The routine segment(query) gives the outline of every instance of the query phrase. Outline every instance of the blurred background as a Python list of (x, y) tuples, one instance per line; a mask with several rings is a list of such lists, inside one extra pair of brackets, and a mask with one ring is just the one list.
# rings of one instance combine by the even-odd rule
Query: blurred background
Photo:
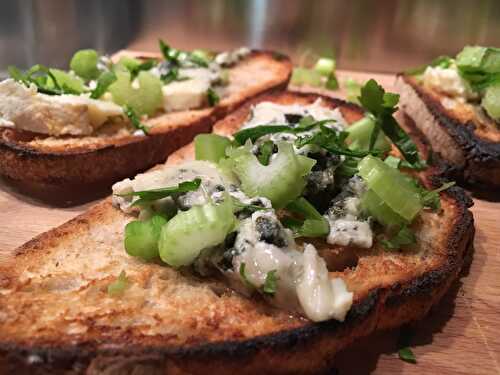
[(159, 37), (176, 47), (188, 49), (201, 47), (221, 50), (246, 45), (257, 48), (276, 49), (288, 54), (297, 62), (310, 54), (335, 55), (341, 69), (394, 72), (429, 61), (440, 54), (454, 55), (466, 44), (500, 45), (500, 0), (494, 0), (281, 0), (32, 0), (2, 0), (0, 15), (0, 75), (11, 63), (24, 69), (36, 63), (65, 68), (73, 52), (81, 48), (95, 48), (102, 52), (109, 53), (125, 48), (157, 52), (157, 41)]

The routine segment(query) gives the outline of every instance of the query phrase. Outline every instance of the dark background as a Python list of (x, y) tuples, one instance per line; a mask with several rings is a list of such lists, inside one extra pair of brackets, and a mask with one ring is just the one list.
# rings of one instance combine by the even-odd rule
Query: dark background
[(128, 48), (156, 51), (158, 36), (180, 48), (197, 48), (227, 49), (243, 45), (280, 50), (291, 55), (297, 63), (306, 52), (330, 55), (334, 52), (342, 69), (393, 72), (428, 61), (440, 54), (454, 54), (466, 44), (500, 45), (500, 0), (355, 0), (168, 0), (1, 0), (0, 15), (0, 73), (11, 63), (25, 68), (36, 63), (64, 67), (75, 50), (81, 48), (95, 48), (103, 52), (111, 53), (122, 48)]

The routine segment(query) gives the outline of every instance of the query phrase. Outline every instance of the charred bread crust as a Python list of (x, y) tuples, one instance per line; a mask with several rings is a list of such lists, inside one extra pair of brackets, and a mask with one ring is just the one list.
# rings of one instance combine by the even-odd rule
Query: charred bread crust
[[(457, 178), (472, 186), (483, 187), (496, 187), (500, 186), (500, 143), (486, 140), (478, 136), (475, 132), (475, 125), (471, 120), (466, 123), (462, 123), (448, 110), (428, 93), (425, 88), (418, 84), (413, 77), (403, 74), (399, 74), (398, 78), (411, 87), (430, 112), (440, 126), (453, 140), (456, 146), (461, 152), (465, 160), (465, 164), (461, 166), (454, 165), (454, 163), (448, 160), (451, 164), (449, 171), (451, 177)], [(408, 114), (405, 108), (412, 106), (412, 103), (401, 103), (404, 111)], [(413, 121), (416, 127), (421, 128), (422, 125)], [(436, 153), (441, 151), (439, 149), (435, 149)]]
[[(7, 373), (14, 370), (18, 373), (45, 374), (79, 373), (96, 374), (153, 373), (191, 374), (216, 372), (220, 374), (254, 374), (258, 372), (269, 374), (314, 374), (328, 371), (334, 354), (359, 337), (365, 336), (376, 330), (398, 326), (424, 317), (446, 292), (461, 270), (466, 252), (471, 251), (474, 233), (473, 218), (468, 208), (472, 202), (461, 188), (453, 187), (440, 195), (446, 204), (457, 211), (451, 224), (452, 229), (445, 241), (445, 261), (429, 270), (410, 279), (386, 286), (367, 290), (357, 298), (343, 323), (333, 320), (320, 323), (305, 322), (302, 326), (248, 339), (229, 339), (224, 341), (175, 347), (141, 344), (141, 339), (124, 330), (110, 342), (92, 339), (75, 343), (57, 342), (43, 344), (7, 342), (0, 339), (0, 368)], [(54, 230), (43, 234), (18, 249), (15, 256), (22, 256), (29, 252), (38, 253), (74, 230), (74, 226), (85, 228), (97, 217), (112, 207), (109, 199), (84, 214)], [(421, 177), (428, 186), (438, 185), (441, 180), (438, 165), (427, 169)], [(242, 108), (222, 121), (227, 125), (249, 109)], [(342, 100), (323, 98), (333, 106), (343, 105)], [(317, 95), (299, 94), (300, 98), (308, 101), (318, 97)], [(5, 278), (0, 280), (0, 287), (15, 281)], [(295, 95), (286, 92), (277, 96), (285, 97)], [(358, 107), (352, 107), (357, 112), (362, 113)]]
[[(166, 160), (167, 156), (177, 149), (189, 143), (196, 134), (210, 132), (214, 122), (221, 118), (257, 94), (285, 90), (291, 75), (292, 66), (288, 57), (277, 52), (253, 50), (247, 59), (256, 57), (276, 62), (280, 67), (280, 75), (269, 81), (261, 88), (250, 95), (240, 97), (226, 104), (222, 103), (212, 109), (207, 109), (206, 114), (197, 116), (194, 120), (188, 119), (183, 123), (158, 131), (154, 128), (149, 136), (139, 137), (130, 135), (92, 145), (51, 147), (34, 147), (25, 142), (19, 142), (14, 130), (7, 128), (0, 129), (0, 173), (7, 181), (20, 190), (50, 202), (52, 197), (57, 197), (56, 202), (62, 197), (73, 200), (77, 194), (84, 201), (94, 198), (98, 195), (108, 194), (111, 184), (126, 177), (132, 176)], [(84, 197), (85, 193), (89, 193), (88, 197)]]

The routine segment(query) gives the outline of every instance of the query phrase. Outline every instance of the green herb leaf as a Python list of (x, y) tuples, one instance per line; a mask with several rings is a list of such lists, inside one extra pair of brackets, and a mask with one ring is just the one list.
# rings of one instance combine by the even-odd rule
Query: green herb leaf
[(220, 101), (220, 98), (218, 94), (211, 88), (210, 87), (207, 91), (207, 98), (209, 106), (214, 107), (212, 106), (216, 106)]
[(129, 66), (130, 76), (130, 80), (133, 81), (138, 75), (141, 71), (147, 71), (151, 69), (158, 64), (158, 61), (154, 59), (150, 59), (144, 62), (143, 62), (138, 65), (134, 65), (130, 67)]
[(183, 81), (191, 79), (188, 77), (180, 77), (179, 75), (179, 71), (178, 67), (174, 66), (165, 74), (161, 74), (160, 78), (165, 85), (175, 81)]
[(375, 117), (376, 122), (384, 133), (396, 146), (401, 152), (407, 161), (411, 164), (422, 165), (416, 146), (405, 131), (399, 125), (392, 115), (397, 109), (396, 105), (399, 99), (399, 95), (391, 93), (387, 93), (375, 80), (371, 79), (361, 89), (360, 101), (363, 107)]
[(98, 79), (97, 82), (96, 88), (91, 92), (90, 97), (90, 98), (95, 99), (99, 99), (107, 90), (109, 86), (117, 80), (117, 77), (115, 73), (111, 71), (108, 71), (101, 74)]
[(241, 201), (235, 198), (233, 198), (233, 206), (235, 210), (235, 212), (240, 212), (245, 211), (249, 213), (252, 213), (258, 211), (267, 210), (268, 208), (256, 205), (242, 203)]
[(299, 137), (295, 142), (296, 147), (301, 148), (308, 144), (314, 144), (328, 151), (333, 154), (351, 156), (360, 158), (370, 154), (378, 155), (380, 153), (378, 150), (366, 151), (351, 150), (345, 143), (345, 139), (348, 133), (338, 132), (323, 125), (320, 125), (320, 132), (315, 133), (315, 134), (303, 137)]
[(385, 163), (393, 168), (398, 169), (399, 169), (400, 163), (401, 163), (401, 159), (398, 158), (391, 155), (389, 155), (384, 159), (384, 163)]
[(399, 358), (404, 361), (407, 362), (415, 364), (417, 363), (416, 359), (413, 352), (412, 351), (409, 347), (405, 347), (405, 348), (400, 349), (398, 353), (399, 354)]
[(391, 238), (387, 240), (382, 240), (381, 242), (384, 247), (389, 250), (393, 250), (401, 248), (403, 246), (412, 245), (416, 243), (416, 238), (413, 232), (405, 225), (403, 225), (397, 234)]
[(126, 275), (125, 271), (122, 270), (117, 279), (108, 285), (107, 289), (107, 293), (111, 296), (114, 297), (122, 295), (128, 285), (128, 279)]
[(138, 115), (137, 114), (132, 107), (131, 107), (127, 105), (123, 108), (124, 112), (130, 120), (133, 126), (137, 129), (141, 130), (147, 135), (149, 132), (149, 127), (141, 122)]
[(440, 209), (441, 205), (440, 204), (440, 199), (439, 192), (447, 189), (456, 184), (453, 181), (445, 183), (440, 187), (431, 191), (428, 191), (422, 188), (421, 198), (423, 206), (431, 209), (436, 210)]
[(274, 295), (276, 291), (277, 287), (277, 282), (280, 278), (276, 275), (277, 271), (278, 270), (273, 270), (269, 272), (268, 272), (263, 286), (262, 291), (267, 294)]
[(171, 47), (164, 42), (160, 38), (159, 42), (160, 50), (164, 57), (166, 61), (168, 61), (178, 66), (180, 66), (184, 61), (188, 61), (192, 63), (201, 67), (208, 67), (208, 62), (197, 53), (191, 53), (175, 49)]
[(265, 142), (259, 146), (257, 157), (261, 164), (267, 166), (272, 155), (275, 147), (274, 143), (271, 141), (267, 141)]
[[(179, 185), (163, 188), (153, 189), (149, 190), (137, 191), (119, 195), (122, 196), (139, 196), (141, 203), (153, 201), (174, 195), (180, 194), (196, 190), (200, 187), (201, 181), (200, 177), (195, 179), (190, 181), (185, 181), (178, 184)], [(134, 204), (139, 204), (137, 200)]]
[(325, 237), (329, 232), (329, 225), (327, 220), (317, 211), (315, 207), (304, 198), (301, 197), (285, 206), (289, 212), (301, 215), (305, 220), (302, 222), (295, 218), (289, 218), (288, 220), (284, 220), (284, 225), (292, 229), (298, 236), (309, 237)]
[(240, 262), (239, 272), (240, 276), (242, 279), (245, 285), (249, 288), (254, 288), (254, 286), (248, 279), (246, 275), (245, 270), (246, 265), (243, 261), (241, 264)]

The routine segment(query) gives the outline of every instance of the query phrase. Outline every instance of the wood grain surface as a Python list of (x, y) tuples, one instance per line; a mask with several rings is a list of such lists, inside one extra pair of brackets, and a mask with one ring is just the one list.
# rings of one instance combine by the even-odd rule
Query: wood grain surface
[[(461, 279), (454, 284), (451, 290), (427, 318), (411, 327), (413, 334), (410, 344), (417, 358), (417, 364), (410, 364), (399, 360), (397, 354), (399, 330), (378, 333), (355, 343), (338, 355), (335, 366), (339, 374), (476, 374), (500, 374), (500, 203), (474, 199), (473, 213), (476, 227), (475, 250), (470, 268)], [(70, 208), (56, 208), (48, 206), (16, 192), (0, 181), (0, 254), (7, 254), (34, 236), (62, 223), (82, 212), (92, 203)], [(376, 74), (349, 72), (339, 72), (341, 82), (350, 76), (361, 81), (373, 77), (390, 89), (394, 80), (393, 76)], [(342, 91), (333, 93), (342, 96)]]

